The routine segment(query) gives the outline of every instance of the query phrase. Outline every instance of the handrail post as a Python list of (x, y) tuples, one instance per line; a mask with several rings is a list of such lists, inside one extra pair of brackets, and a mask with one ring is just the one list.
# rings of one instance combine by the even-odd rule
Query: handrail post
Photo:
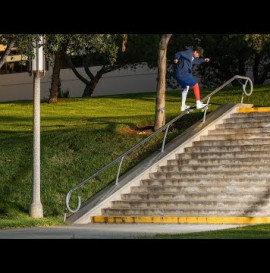
[(115, 185), (119, 184), (118, 183), (120, 172), (121, 167), (123, 160), (125, 156), (123, 156), (120, 161), (117, 173)]
[(165, 132), (162, 145), (161, 153), (165, 152), (164, 151), (165, 143), (169, 128), (169, 125), (168, 125)]
[(241, 103), (242, 105), (244, 97), (245, 94), (243, 90), (241, 100), (240, 104)]
[(242, 84), (243, 92), (242, 92), (241, 105), (243, 102), (244, 96), (245, 94), (246, 86), (248, 82), (248, 79), (247, 81), (246, 79), (245, 84)]
[[(208, 109), (208, 105), (205, 109), (204, 112), (203, 121), (201, 122), (205, 123), (206, 115)], [(207, 105), (209, 104), (211, 96), (210, 96), (207, 101)]]

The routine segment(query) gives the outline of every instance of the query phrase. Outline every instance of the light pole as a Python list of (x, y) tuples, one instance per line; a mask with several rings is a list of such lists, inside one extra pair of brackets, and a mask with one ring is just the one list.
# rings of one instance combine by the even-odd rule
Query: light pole
[(32, 61), (33, 82), (33, 153), (32, 188), (32, 202), (30, 208), (30, 216), (34, 218), (43, 218), (43, 208), (41, 203), (40, 194), (40, 83), (41, 73), (45, 74), (45, 58), (43, 48), (43, 38), (41, 35), (39, 41), (35, 41), (34, 46), (34, 57)]

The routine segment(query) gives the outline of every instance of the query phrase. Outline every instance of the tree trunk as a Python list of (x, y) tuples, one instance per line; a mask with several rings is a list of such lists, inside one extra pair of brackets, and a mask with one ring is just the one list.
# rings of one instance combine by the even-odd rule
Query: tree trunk
[(239, 71), (239, 75), (245, 76), (246, 75), (246, 71), (245, 60), (244, 58), (239, 58), (239, 65), (238, 63)]
[(260, 61), (260, 58), (258, 53), (255, 54), (255, 55), (253, 67), (253, 73), (254, 83), (256, 84), (258, 80), (258, 69)]
[(84, 62), (84, 67), (86, 74), (90, 79), (91, 80), (88, 80), (81, 75), (73, 64), (72, 59), (67, 54), (67, 61), (72, 70), (77, 77), (86, 85), (83, 93), (82, 97), (91, 97), (91, 96), (95, 89), (97, 85), (103, 74), (107, 73), (113, 70), (118, 68), (118, 66), (113, 66), (105, 69), (105, 66), (104, 66), (97, 72), (95, 76), (92, 74), (93, 73), (89, 70), (88, 65), (86, 58)]
[(84, 90), (84, 93), (83, 93), (82, 97), (91, 97), (99, 81), (102, 76), (102, 75), (99, 74), (101, 73), (97, 73), (97, 74), (94, 78), (94, 79), (89, 82), (86, 86)]
[[(266, 76), (268, 75), (270, 68), (270, 64), (268, 63), (262, 65), (261, 62), (263, 62), (263, 55), (259, 53), (256, 53), (254, 62), (253, 67), (253, 72), (254, 84), (263, 84), (269, 77)], [(261, 69), (258, 67), (263, 66)]]
[(166, 80), (166, 71), (167, 67), (166, 56), (168, 43), (172, 35), (173, 34), (162, 34), (160, 40), (159, 44), (158, 65), (158, 70), (157, 87), (156, 104), (155, 119), (154, 130), (157, 130), (165, 124), (165, 102)]
[(14, 46), (15, 40), (12, 40), (6, 48), (4, 52), (2, 57), (0, 59), (0, 69), (6, 61), (7, 57), (9, 54), (13, 46)]
[(55, 53), (54, 63), (53, 70), (51, 86), (50, 91), (49, 103), (57, 103), (58, 99), (58, 95), (60, 80), (60, 74), (62, 63), (62, 59), (64, 56), (66, 50), (65, 49), (61, 49), (56, 52)]
[(258, 84), (262, 84), (266, 81), (265, 80), (269, 79), (269, 76), (268, 76), (270, 69), (270, 64), (268, 63), (264, 65), (263, 68), (262, 73), (259, 78), (258, 83)]

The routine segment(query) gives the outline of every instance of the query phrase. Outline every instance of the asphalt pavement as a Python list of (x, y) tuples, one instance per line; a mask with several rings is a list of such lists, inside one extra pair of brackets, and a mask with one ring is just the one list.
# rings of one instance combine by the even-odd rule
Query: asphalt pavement
[(158, 234), (175, 234), (197, 232), (233, 228), (244, 225), (230, 224), (86, 224), (80, 225), (75, 225), (60, 226), (48, 227), (17, 228), (4, 230), (0, 230), (0, 239), (134, 239), (139, 236), (150, 236)]

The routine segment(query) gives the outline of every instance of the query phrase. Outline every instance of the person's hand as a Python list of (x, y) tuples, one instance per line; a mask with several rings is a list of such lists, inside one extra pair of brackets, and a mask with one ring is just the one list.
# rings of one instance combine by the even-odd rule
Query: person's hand
[(174, 59), (173, 61), (175, 65), (176, 64), (178, 63), (178, 59)]
[(204, 58), (205, 62), (209, 62), (210, 60), (210, 58), (205, 58), (205, 60)]

